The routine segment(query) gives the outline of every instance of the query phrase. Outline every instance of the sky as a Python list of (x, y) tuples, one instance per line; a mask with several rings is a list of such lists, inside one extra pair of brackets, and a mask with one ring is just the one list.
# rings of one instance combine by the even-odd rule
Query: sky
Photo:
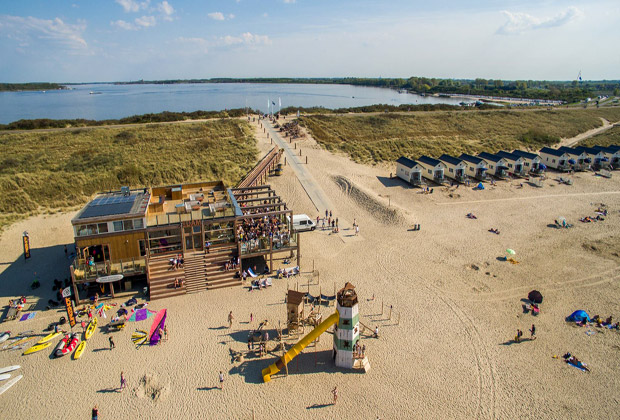
[(581, 71), (584, 80), (620, 79), (620, 0), (594, 0), (561, 1), (551, 0), (260, 0), (0, 0), (0, 82), (73, 82), (151, 80), (226, 77), (394, 77), (482, 78), (512, 80), (575, 80)]

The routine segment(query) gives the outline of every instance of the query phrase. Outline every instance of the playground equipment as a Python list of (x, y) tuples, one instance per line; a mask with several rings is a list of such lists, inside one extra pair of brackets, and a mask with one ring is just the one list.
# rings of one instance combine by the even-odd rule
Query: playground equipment
[[(264, 382), (269, 382), (272, 376), (284, 368), (293, 359), (302, 352), (305, 348), (333, 325), (334, 326), (333, 345), (334, 358), (336, 366), (347, 368), (363, 368), (366, 372), (371, 368), (366, 357), (359, 358), (355, 356), (354, 350), (359, 339), (359, 319), (358, 300), (352, 284), (346, 283), (344, 288), (337, 293), (337, 306), (336, 311), (306, 335), (273, 364), (264, 369), (262, 373)], [(298, 305), (292, 304), (294, 312), (298, 317)]]

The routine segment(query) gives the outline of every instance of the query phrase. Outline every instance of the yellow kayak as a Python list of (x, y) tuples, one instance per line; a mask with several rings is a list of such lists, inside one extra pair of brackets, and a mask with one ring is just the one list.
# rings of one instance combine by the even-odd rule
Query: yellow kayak
[(92, 321), (89, 324), (84, 334), (85, 341), (86, 340), (88, 340), (94, 333), (96, 329), (98, 321), (96, 317), (94, 317)]
[(78, 346), (73, 355), (74, 360), (75, 360), (79, 359), (84, 351), (86, 345), (86, 341), (82, 341)]
[(43, 344), (62, 334), (61, 332), (54, 332), (49, 334), (37, 342), (37, 346), (39, 344)]
[(52, 344), (49, 340), (48, 342), (41, 344), (37, 344), (33, 346), (24, 352), (23, 355), (26, 355), (38, 352), (39, 351), (43, 350), (50, 346)]

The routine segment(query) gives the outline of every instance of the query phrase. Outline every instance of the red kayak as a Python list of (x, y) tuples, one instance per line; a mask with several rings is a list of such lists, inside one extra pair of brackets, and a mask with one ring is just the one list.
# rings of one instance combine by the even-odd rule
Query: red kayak
[(71, 337), (71, 340), (66, 347), (62, 349), (62, 355), (64, 355), (72, 353), (75, 349), (80, 341), (77, 333), (73, 333)]
[(65, 335), (63, 339), (58, 343), (53, 353), (55, 357), (59, 357), (63, 355), (62, 352), (62, 350), (66, 347), (67, 343), (69, 340), (69, 335)]

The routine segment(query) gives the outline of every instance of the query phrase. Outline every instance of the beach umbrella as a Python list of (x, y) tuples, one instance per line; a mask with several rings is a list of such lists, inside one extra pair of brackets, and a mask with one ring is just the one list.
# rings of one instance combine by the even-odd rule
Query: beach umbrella
[(543, 298), (542, 294), (538, 291), (536, 290), (532, 290), (528, 295), (528, 299), (534, 303), (538, 304), (542, 303), (543, 299)]
[(567, 161), (571, 164), (576, 164), (576, 161), (574, 159), (570, 159)]

